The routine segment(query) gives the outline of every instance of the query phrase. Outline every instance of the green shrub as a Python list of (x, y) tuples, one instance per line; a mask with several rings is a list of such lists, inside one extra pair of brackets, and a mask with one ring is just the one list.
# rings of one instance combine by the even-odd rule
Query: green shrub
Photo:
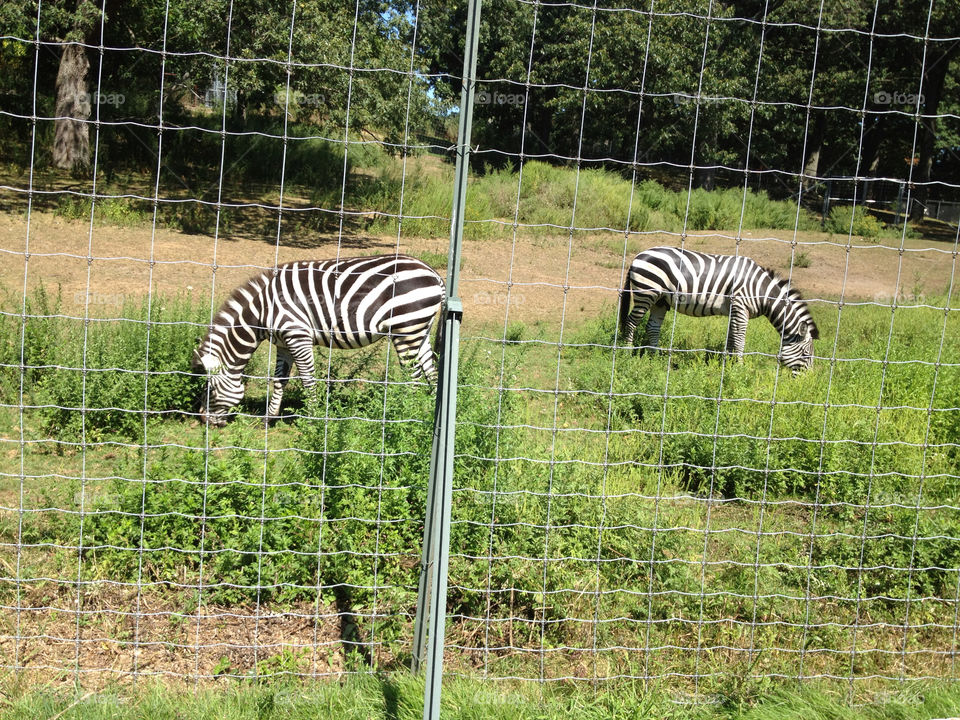
[(246, 449), (253, 439), (238, 426), (225, 436), (233, 447), (189, 450), (165, 447), (150, 453), (144, 480), (115, 479), (111, 493), (93, 493), (91, 503), (85, 508), (84, 543), (89, 559), (86, 570), (95, 576), (107, 576), (129, 582), (173, 583), (202, 586), (204, 601), (212, 603), (237, 603), (257, 600), (296, 598), (316, 595), (317, 542), (322, 510), (317, 490), (299, 482), (295, 465), (286, 467), (282, 476), (275, 472), (280, 462), (260, 451)]
[[(911, 317), (896, 326), (888, 365), (863, 359), (883, 358), (889, 333), (889, 312), (874, 305), (845, 309), (840, 360), (832, 370), (825, 360), (815, 360), (813, 368), (795, 379), (776, 364), (780, 339), (764, 318), (750, 323), (744, 363), (728, 358), (720, 368), (727, 318), (701, 319), (669, 315), (662, 332), (662, 346), (673, 340), (672, 369), (668, 369), (665, 354), (635, 357), (627, 350), (618, 355), (613, 383), (612, 416), (617, 428), (637, 429), (637, 437), (623, 445), (638, 459), (672, 468), (685, 491), (741, 498), (781, 497), (818, 498), (821, 502), (858, 503), (871, 485), (876, 492), (909, 491), (923, 475), (950, 474), (957, 414), (949, 394), (959, 381), (955, 368), (930, 366), (942, 333), (942, 311), (920, 308), (898, 310)], [(605, 410), (611, 385), (611, 362), (608, 350), (595, 348), (613, 341), (613, 314), (581, 330), (572, 382), (575, 388), (595, 392), (590, 418)], [(822, 337), (833, 337), (837, 319), (818, 313)], [(937, 381), (931, 415), (926, 412)], [(817, 343), (815, 353), (827, 351)]]
[(860, 236), (866, 239), (877, 240), (883, 232), (883, 225), (876, 217), (868, 213), (864, 206), (836, 206), (831, 209), (825, 223), (825, 228), (828, 232), (844, 235)]
[(0, 384), (0, 400), (9, 403), (19, 402), (22, 367), (24, 390), (27, 394), (33, 386), (55, 362), (59, 343), (66, 340), (58, 336), (58, 328), (62, 326), (61, 315), (61, 300), (59, 289), (55, 297), (51, 297), (44, 286), (40, 285), (21, 305), (20, 300), (11, 296), (4, 288), (5, 299), (3, 311), (0, 315), (0, 376), (3, 380)]
[[(28, 320), (25, 345), (26, 363), (34, 367), (30, 372), (30, 392), (34, 404), (41, 406), (40, 414), (43, 430), (60, 439), (77, 442), (84, 438), (90, 442), (114, 433), (133, 439), (142, 437), (144, 414), (185, 411), (192, 407), (203, 381), (191, 374), (190, 357), (203, 324), (204, 311), (180, 300), (155, 298), (148, 317), (146, 301), (136, 304), (127, 303), (120, 308), (121, 319), (90, 318), (85, 329), (83, 320), (57, 316), (48, 312)], [(36, 301), (44, 302), (45, 294), (39, 293)]]
[(91, 216), (91, 206), (93, 206), (93, 219), (100, 224), (127, 227), (150, 223), (151, 215), (141, 201), (121, 197), (115, 198), (98, 198), (94, 204), (89, 197), (74, 195), (62, 195), (58, 197), (55, 212), (58, 216), (71, 220), (89, 221)]

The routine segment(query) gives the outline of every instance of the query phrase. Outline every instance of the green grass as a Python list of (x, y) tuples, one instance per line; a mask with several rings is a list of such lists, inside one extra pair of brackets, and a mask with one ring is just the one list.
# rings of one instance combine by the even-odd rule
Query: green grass
[[(952, 626), (957, 567), (960, 567), (960, 512), (923, 506), (956, 505), (960, 367), (934, 365), (942, 336), (944, 360), (960, 356), (958, 315), (928, 308), (814, 307), (821, 338), (814, 370), (794, 379), (774, 359), (779, 339), (765, 320), (754, 320), (743, 365), (722, 359), (723, 319), (669, 318), (662, 331), (671, 352), (640, 357), (608, 348), (614, 336), (613, 315), (567, 330), (561, 351), (550, 326), (512, 326), (504, 345), (464, 338), (456, 457), (449, 634), (461, 647), (453, 666), (467, 673), (480, 664), (494, 676), (700, 676), (699, 693), (721, 695), (733, 682), (740, 698), (771, 689), (751, 677), (798, 673), (798, 656), (789, 649), (805, 648), (805, 673), (848, 676), (853, 642), (884, 651), (864, 653), (857, 660), (855, 675), (947, 675), (952, 638), (935, 628)], [(208, 431), (180, 414), (192, 394), (186, 367), (203, 308), (156, 299), (152, 321), (150, 361), (158, 363), (145, 384), (144, 308), (136, 303), (121, 308), (126, 321), (88, 327), (86, 396), (78, 358), (83, 322), (58, 316), (54, 298), (32, 297), (24, 347), (30, 365), (23, 413), (26, 440), (42, 440), (23, 459), (30, 476), (22, 493), (24, 509), (47, 509), (0, 522), (0, 542), (30, 544), (19, 559), (22, 577), (77, 577), (77, 555), (69, 550), (39, 551), (53, 545), (74, 546), (83, 522), (83, 580), (145, 583), (158, 592), (172, 581), (182, 585), (204, 581), (203, 601), (228, 607), (313, 601), (348, 607), (356, 618), (356, 639), (376, 649), (374, 663), (387, 669), (407, 662), (421, 540), (433, 398), (408, 384), (386, 344), (329, 357), (332, 381), (318, 403), (299, 404), (294, 382), (287, 404), (308, 417), (279, 423), (267, 433), (257, 412), (262, 412), (265, 381), (251, 378), (243, 415), (225, 429)], [(19, 316), (1, 316), (2, 402), (16, 405), (19, 395)], [(579, 653), (549, 652), (541, 668), (538, 655), (487, 652), (491, 647), (601, 648), (584, 662)], [(5, 457), (3, 493), (16, 493), (20, 457)], [(174, 587), (171, 601), (178, 607), (196, 603), (196, 593)], [(5, 411), (4, 436), (16, 436), (20, 411)], [(100, 491), (78, 512), (81, 476), (85, 491)], [(251, 374), (262, 375), (266, 369), (263, 351), (255, 358)], [(89, 406), (81, 426), (76, 408), (84, 396)], [(914, 627), (902, 631), (905, 608)], [(608, 648), (651, 648), (626, 654)]]
[[(955, 688), (925, 684), (908, 685), (882, 702), (851, 707), (842, 697), (810, 687), (781, 689), (758, 701), (741, 703), (703, 696), (699, 706), (655, 686), (645, 692), (640, 682), (619, 682), (615, 688), (593, 690), (574, 685), (535, 685), (451, 678), (445, 681), (441, 699), (441, 716), (447, 720), (556, 720), (573, 717), (585, 720), (638, 720), (645, 717), (668, 720), (899, 720), (910, 718), (944, 718), (960, 714), (960, 692)], [(423, 717), (423, 680), (397, 672), (390, 676), (354, 676), (338, 682), (323, 681), (307, 685), (287, 683), (229, 683), (213, 689), (172, 688), (169, 684), (145, 682), (138, 687), (76, 693), (65, 690), (34, 689), (22, 690), (7, 682), (0, 710), (2, 720), (167, 720), (269, 720), (273, 718), (289, 720), (412, 720)]]
[[(766, 195), (740, 189), (683, 192), (671, 191), (649, 179), (634, 186), (629, 179), (605, 169), (575, 170), (530, 160), (519, 173), (511, 169), (491, 170), (471, 178), (468, 190), (465, 236), (475, 238), (510, 237), (515, 223), (524, 234), (553, 234), (575, 227), (579, 233), (605, 228), (635, 231), (727, 230), (764, 228), (813, 230), (819, 228), (814, 217), (805, 210), (799, 213), (791, 202), (770, 200)], [(405, 234), (433, 236), (447, 231), (449, 208), (449, 173), (420, 174), (414, 171), (407, 179), (403, 226)], [(399, 161), (382, 161), (373, 171), (376, 178), (370, 187), (393, 189), (384, 196), (398, 199), (401, 178)], [(400, 212), (399, 205), (388, 210), (378, 205), (379, 198), (362, 193), (350, 196), (353, 204), (395, 214)], [(380, 232), (396, 232), (396, 219), (387, 217), (376, 220), (371, 228)]]
[(870, 212), (863, 206), (834, 206), (824, 221), (824, 229), (831, 233), (843, 236), (861, 237), (872, 242), (878, 242), (882, 239), (898, 241), (905, 232), (907, 237), (912, 237), (915, 233), (908, 228), (906, 232), (902, 227), (887, 226), (880, 220), (876, 214)]
[[(583, 234), (602, 229), (637, 232), (668, 232), (770, 228), (779, 229), (820, 230), (816, 216), (788, 201), (772, 200), (766, 194), (742, 189), (670, 191), (652, 179), (633, 182), (630, 178), (602, 168), (574, 169), (531, 160), (518, 170), (489, 168), (469, 179), (465, 235), (475, 239), (511, 237), (515, 227), (523, 235), (548, 235), (572, 231)], [(337, 210), (347, 210), (343, 221), (358, 230), (391, 235), (400, 231), (407, 237), (442, 237), (448, 235), (453, 167), (434, 156), (413, 155), (402, 161), (374, 144), (351, 145), (347, 155), (345, 183), (342, 146), (314, 139), (290, 144), (286, 158), (286, 193), (290, 204), (324, 209), (319, 211), (288, 213), (286, 232), (336, 230), (342, 220)], [(265, 215), (231, 207), (215, 208), (215, 195), (158, 205), (159, 224), (189, 233), (212, 233), (219, 221), (219, 232), (228, 234), (244, 230), (258, 234), (274, 231)], [(99, 224), (130, 226), (150, 224), (154, 213), (148, 202), (122, 197), (99, 198), (93, 206), (93, 219)], [(276, 183), (276, 179), (258, 177), (262, 167), (280, 167), (280, 156), (272, 166), (261, 154), (282, 151), (264, 139), (255, 153), (238, 160), (249, 178)], [(58, 197), (54, 212), (69, 219), (89, 220), (92, 204), (89, 198), (63, 195)], [(276, 201), (276, 197), (262, 195), (262, 185), (227, 188), (231, 199)], [(853, 233), (876, 238), (883, 227), (874, 217), (859, 212)], [(835, 208), (828, 225), (831, 232), (849, 233), (850, 209)], [(99, 192), (123, 194), (137, 178), (102, 179)], [(257, 157), (256, 165), (249, 165), (250, 157)]]
[(136, 201), (125, 198), (101, 198), (94, 203), (89, 197), (74, 195), (59, 195), (55, 214), (66, 219), (90, 221), (91, 213), (96, 224), (124, 227), (147, 225), (151, 222), (152, 216), (146, 203), (142, 201)]

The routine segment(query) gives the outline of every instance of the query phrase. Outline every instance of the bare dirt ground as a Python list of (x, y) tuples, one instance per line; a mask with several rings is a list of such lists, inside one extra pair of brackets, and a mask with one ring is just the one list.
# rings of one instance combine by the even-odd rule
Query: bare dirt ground
[(22, 667), (33, 682), (48, 683), (54, 680), (69, 684), (78, 671), (82, 687), (101, 688), (136, 675), (178, 679), (197, 678), (206, 683), (220, 678), (244, 676), (256, 669), (263, 675), (293, 671), (314, 676), (337, 675), (345, 671), (341, 643), (344, 619), (335, 608), (302, 603), (278, 612), (263, 608), (203, 606), (188, 612), (179, 599), (168, 600), (149, 588), (138, 596), (136, 590), (119, 590), (107, 583), (90, 586), (80, 599), (81, 614), (76, 612), (77, 598), (75, 591), (36, 584), (27, 588), (20, 597), (19, 610), (8, 608), (0, 619), (0, 653), (4, 665)]
[[(283, 238), (278, 248), (273, 237), (211, 237), (146, 226), (120, 227), (64, 219), (48, 212), (32, 212), (28, 224), (26, 214), (0, 214), (0, 286), (8, 291), (5, 308), (16, 302), (25, 286), (29, 289), (42, 283), (49, 290), (59, 288), (65, 312), (80, 314), (88, 297), (90, 314), (109, 317), (125, 301), (145, 296), (150, 288), (163, 295), (188, 295), (199, 301), (218, 301), (257, 270), (290, 260), (393, 252), (446, 254), (448, 238), (402, 238), (357, 234)], [(465, 241), (461, 293), (465, 306), (464, 329), (515, 322), (570, 323), (599, 314), (604, 306), (613, 307), (622, 278), (625, 244), (627, 263), (639, 250), (661, 244), (680, 245), (681, 237), (664, 233), (624, 236), (612, 234), (601, 235), (520, 236), (515, 242), (507, 238)], [(895, 296), (908, 298), (945, 291), (957, 272), (955, 242), (914, 238), (878, 242), (812, 232), (766, 231), (744, 232), (738, 241), (733, 233), (690, 233), (684, 241), (687, 248), (708, 252), (744, 254), (791, 277), (794, 284), (809, 298), (888, 301)]]

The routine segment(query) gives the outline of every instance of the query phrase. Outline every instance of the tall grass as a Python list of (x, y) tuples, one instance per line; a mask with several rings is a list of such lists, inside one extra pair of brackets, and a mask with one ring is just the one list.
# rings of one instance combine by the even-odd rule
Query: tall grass
[[(547, 234), (566, 231), (573, 227), (580, 233), (604, 229), (623, 230), (629, 228), (631, 232), (698, 230), (725, 230), (765, 228), (813, 230), (818, 228), (815, 218), (805, 210), (798, 212), (794, 203), (771, 200), (766, 194), (740, 189), (709, 191), (697, 189), (689, 193), (669, 190), (650, 179), (633, 186), (630, 180), (606, 169), (576, 170), (536, 161), (524, 163), (521, 173), (510, 169), (492, 169), (471, 179), (468, 190), (466, 234), (475, 238), (509, 236), (515, 222), (522, 232)], [(415, 165), (408, 182), (408, 193), (403, 210), (405, 231), (413, 235), (446, 233), (451, 178), (446, 174), (418, 174)], [(399, 181), (396, 166), (378, 167), (379, 186), (393, 185), (398, 198)], [(374, 226), (380, 230), (395, 230), (395, 219), (382, 219)], [(435, 216), (439, 218), (407, 220), (405, 216)]]
[[(146, 300), (124, 301), (114, 307), (117, 318), (71, 317), (63, 312), (59, 296), (52, 296), (42, 286), (29, 298), (22, 326), (20, 314), (8, 313), (0, 315), (0, 375), (3, 379), (0, 401), (10, 404), (18, 403), (21, 380), (29, 396), (28, 415), (36, 416), (45, 432), (68, 442), (95, 442), (109, 433), (135, 438), (142, 433), (145, 414), (153, 420), (164, 414), (189, 410), (198, 394), (200, 381), (190, 372), (188, 351), (205, 325), (203, 309), (182, 298), (158, 298), (149, 308)], [(23, 336), (21, 365), (21, 326)]]
[[(636, 183), (613, 171), (600, 168), (574, 169), (531, 160), (519, 170), (489, 168), (469, 179), (465, 233), (475, 239), (510, 237), (516, 227), (521, 234), (587, 233), (608, 230), (639, 232), (755, 229), (759, 228), (820, 230), (815, 216), (790, 201), (771, 200), (765, 193), (735, 188), (716, 190), (671, 191), (651, 179)], [(319, 137), (292, 140), (287, 146), (272, 138), (257, 138), (256, 152), (246, 153), (237, 146), (230, 168), (253, 183), (229, 189), (234, 200), (255, 198), (265, 192), (271, 193), (279, 178), (266, 176), (265, 168), (280, 167), (284, 158), (286, 191), (302, 206), (286, 218), (290, 233), (299, 228), (325, 232), (338, 228), (342, 219), (356, 228), (394, 235), (401, 224), (403, 234), (413, 237), (441, 237), (449, 232), (453, 167), (435, 156), (413, 154), (404, 159), (389, 154), (375, 143), (354, 141), (345, 153), (341, 145)], [(221, 232), (231, 232), (245, 209), (226, 206), (216, 213), (214, 194), (159, 204), (159, 223), (186, 232), (212, 232), (219, 216)], [(98, 199), (93, 212), (94, 221), (125, 226), (150, 223), (154, 214), (148, 202), (120, 197)], [(61, 216), (84, 220), (92, 216), (89, 198), (63, 196), (55, 208)], [(854, 233), (877, 235), (881, 227), (873, 217), (859, 217)], [(830, 220), (832, 231), (848, 233), (850, 215), (837, 208)], [(230, 143), (250, 142), (244, 138), (233, 138)], [(219, 181), (206, 183), (211, 188), (219, 187)], [(276, 202), (272, 194), (263, 201)], [(116, 193), (128, 192), (118, 186)]]
[[(719, 692), (731, 663), (752, 675), (797, 674), (797, 650), (807, 651), (805, 673), (848, 674), (850, 648), (859, 636), (885, 652), (859, 655), (857, 673), (941, 675), (949, 671), (949, 640), (935, 629), (951, 625), (960, 551), (958, 448), (960, 366), (934, 362), (942, 339), (944, 360), (960, 355), (958, 318), (930, 308), (898, 308), (889, 350), (890, 308), (857, 306), (814, 309), (822, 336), (814, 369), (795, 379), (776, 365), (779, 338), (764, 319), (750, 323), (744, 364), (722, 359), (723, 321), (679, 317), (662, 330), (671, 352), (640, 357), (611, 349), (613, 317), (574, 328), (562, 350), (517, 333), (504, 346), (466, 337), (462, 359), (450, 573), (451, 632), (465, 668), (481, 662), (493, 672), (566, 676), (590, 648), (590, 673), (597, 676), (718, 674), (699, 685)], [(387, 659), (401, 659), (415, 595), (431, 435), (432, 398), (408, 382), (385, 345), (363, 353), (331, 355), (332, 381), (300, 419), (282, 427), (282, 452), (264, 454), (263, 380), (252, 384), (251, 414), (207, 438), (174, 413), (155, 421), (178, 441), (121, 459), (109, 492), (79, 512), (25, 515), (21, 537), (37, 544), (76, 537), (82, 521), (87, 577), (180, 587), (203, 583), (205, 601), (229, 604), (321, 598), (351, 609), (358, 638)], [(80, 409), (77, 322), (50, 316), (30, 321), (28, 404), (63, 439), (79, 438), (76, 416), (85, 415), (86, 438), (143, 441), (142, 411), (188, 401), (174, 366), (187, 363), (193, 335), (156, 322), (150, 348), (157, 375), (143, 376), (142, 324), (115, 323), (115, 336), (88, 335), (86, 411)], [(559, 357), (559, 386), (532, 393), (538, 369), (555, 369)], [(490, 652), (488, 648), (573, 649), (543, 655)], [(201, 310), (157, 302), (183, 321)], [(917, 626), (905, 635), (902, 619), (908, 607)]]
[[(583, 720), (801, 720), (894, 720), (956, 716), (960, 709), (960, 696), (955, 688), (925, 684), (911, 685), (880, 702), (853, 707), (836, 695), (818, 688), (780, 690), (760, 699), (738, 697), (732, 690), (723, 698), (703, 696), (701, 706), (682, 702), (666, 688), (645, 689), (642, 683), (622, 681), (612, 688), (584, 688), (562, 684), (530, 685), (451, 677), (444, 681), (441, 715), (448, 720), (560, 720), (574, 716)], [(401, 671), (390, 676), (357, 676), (334, 682), (316, 683), (306, 687), (282, 679), (230, 683), (221, 687), (196, 689), (142, 681), (131, 688), (114, 687), (94, 694), (44, 688), (25, 691), (9, 682), (3, 689), (6, 700), (0, 711), (2, 720), (29, 720), (60, 717), (77, 720), (171, 718), (182, 720), (267, 720), (274, 718), (322, 720), (411, 720), (422, 717), (424, 684), (422, 678)]]

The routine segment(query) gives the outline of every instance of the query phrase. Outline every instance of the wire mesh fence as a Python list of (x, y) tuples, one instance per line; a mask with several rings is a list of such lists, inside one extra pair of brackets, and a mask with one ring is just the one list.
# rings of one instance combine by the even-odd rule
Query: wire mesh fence
[[(834, 681), (856, 699), (904, 679), (954, 679), (960, 597), (958, 229), (909, 212), (956, 199), (957, 66), (960, 26), (939, 6), (674, 3), (628, 6), (517, 1), (484, 6), (460, 295), (464, 302), (445, 663), (455, 674), (535, 681), (641, 681), (696, 702), (786, 679)], [(0, 338), (1, 665), (18, 673), (97, 685), (155, 675), (197, 683), (219, 678), (332, 677), (406, 663), (416, 602), (433, 411), (428, 383), (409, 376), (386, 341), (361, 350), (318, 350), (316, 394), (291, 384), (277, 421), (264, 422), (278, 351), (264, 344), (245, 368), (246, 395), (224, 429), (200, 422), (203, 373), (190, 369), (190, 355), (235, 287), (290, 260), (404, 253), (445, 269), (462, 46), (463, 6), (220, 3), (212, 15), (173, 1), (108, 12), (93, 4), (17, 6), (3, 39), (4, 86)], [(626, 348), (617, 322), (621, 291), (637, 252), (657, 246), (753, 258), (802, 293), (819, 330), (811, 369), (796, 376), (778, 362), (787, 341), (762, 317), (749, 322), (743, 361), (726, 354), (729, 317), (666, 313), (658, 352)]]

